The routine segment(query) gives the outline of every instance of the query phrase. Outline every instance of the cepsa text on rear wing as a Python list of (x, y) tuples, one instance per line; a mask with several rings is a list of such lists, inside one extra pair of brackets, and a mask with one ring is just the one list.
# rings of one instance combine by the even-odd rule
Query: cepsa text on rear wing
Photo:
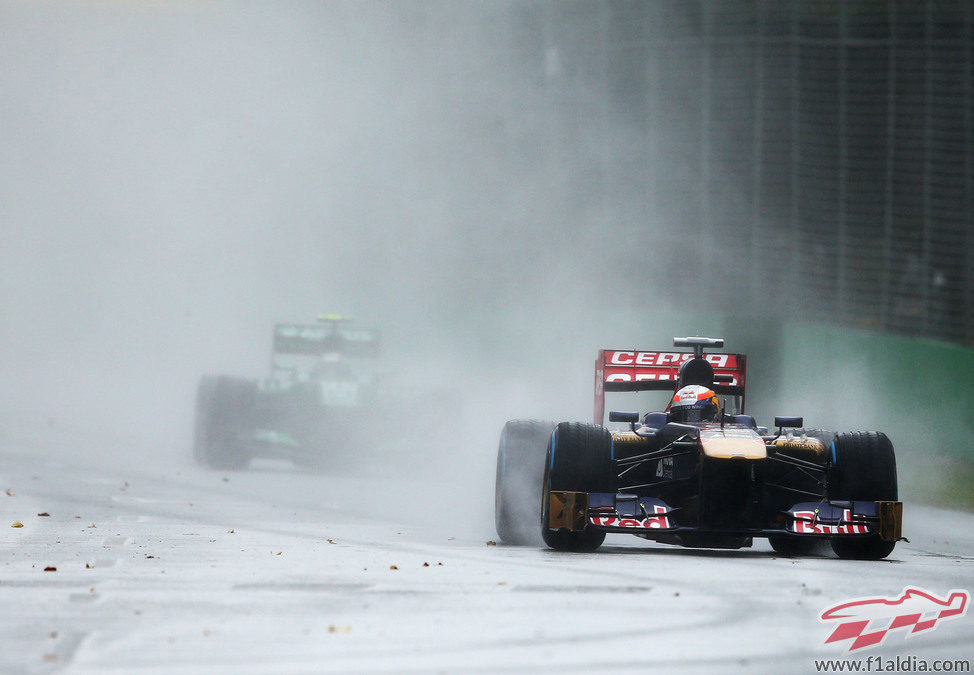
[[(675, 391), (678, 382), (680, 365), (694, 357), (694, 353), (684, 352), (621, 350), (604, 349), (599, 351), (595, 365), (594, 422), (601, 425), (604, 421), (606, 392), (632, 392), (656, 390), (665, 391)], [(714, 393), (740, 397), (742, 411), (746, 380), (746, 354), (709, 353), (701, 356), (713, 367), (715, 379)]]

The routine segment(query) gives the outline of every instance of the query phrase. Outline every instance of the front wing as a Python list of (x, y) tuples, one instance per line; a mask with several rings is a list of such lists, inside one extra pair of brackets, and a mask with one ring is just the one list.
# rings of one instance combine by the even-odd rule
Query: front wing
[(779, 513), (762, 526), (729, 530), (680, 525), (674, 516), (678, 511), (657, 498), (622, 494), (549, 491), (549, 529), (581, 530), (590, 527), (613, 533), (628, 533), (650, 539), (665, 538), (675, 534), (707, 532), (750, 537), (785, 536), (816, 538), (878, 536), (883, 540), (896, 541), (902, 537), (902, 501), (827, 501), (798, 503)]

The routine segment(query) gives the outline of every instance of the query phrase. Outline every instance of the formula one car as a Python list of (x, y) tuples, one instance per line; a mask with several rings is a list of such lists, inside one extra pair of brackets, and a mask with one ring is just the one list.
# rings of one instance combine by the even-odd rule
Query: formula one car
[[(898, 501), (894, 448), (885, 434), (872, 432), (839, 433), (803, 428), (802, 417), (775, 417), (773, 434), (745, 413), (746, 355), (703, 351), (724, 346), (722, 338), (674, 338), (674, 346), (693, 348), (693, 353), (601, 350), (596, 363), (594, 424), (512, 419), (502, 431), (498, 453), (495, 501), (497, 530), (503, 542), (532, 545), (538, 538), (538, 510), (540, 505), (540, 537), (549, 548), (565, 551), (593, 551), (603, 543), (607, 533), (627, 533), (658, 542), (692, 547), (732, 549), (752, 546), (754, 537), (767, 537), (774, 551), (790, 555), (812, 554), (826, 541), (840, 558), (876, 560), (889, 556), (902, 533), (902, 503)], [(667, 390), (671, 399), (663, 412), (609, 412), (609, 421), (627, 423), (629, 429), (611, 430), (604, 427), (605, 392), (634, 392)], [(734, 413), (728, 412), (727, 396), (733, 401)]]
[(270, 377), (260, 380), (208, 375), (202, 378), (197, 389), (194, 452), (196, 462), (214, 469), (245, 469), (253, 457), (283, 458), (312, 469), (324, 468), (338, 457), (350, 455), (348, 445), (355, 429), (363, 428), (375, 408), (377, 373), (374, 365), (379, 353), (379, 335), (377, 330), (352, 327), (347, 316), (323, 315), (316, 324), (279, 323), (274, 327)]

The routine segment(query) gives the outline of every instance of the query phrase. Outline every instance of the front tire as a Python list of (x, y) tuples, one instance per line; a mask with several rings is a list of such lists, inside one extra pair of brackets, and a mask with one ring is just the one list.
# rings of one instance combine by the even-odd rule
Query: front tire
[[(875, 432), (838, 433), (833, 440), (834, 462), (829, 477), (830, 484), (829, 499), (836, 501), (897, 501), (898, 494), (894, 448), (886, 434)], [(867, 537), (833, 537), (830, 542), (833, 550), (837, 556), (844, 559), (877, 560), (887, 557), (895, 547), (895, 541), (885, 541), (875, 534)]]
[(495, 488), (495, 524), (498, 535), (503, 542), (514, 545), (541, 545), (541, 540), (536, 524), (536, 506), (541, 498), (545, 455), (554, 426), (553, 422), (534, 420), (511, 420), (506, 423), (501, 433), (498, 449)]
[(550, 492), (554, 490), (593, 493), (615, 493), (617, 482), (612, 455), (612, 441), (610, 433), (604, 427), (579, 423), (561, 423), (555, 429), (548, 446), (542, 503), (542, 517), (541, 530), (543, 540), (550, 548), (561, 551), (587, 552), (596, 550), (605, 540), (605, 532), (586, 524), (585, 529), (573, 531), (566, 529), (553, 530), (548, 527), (549, 517)]

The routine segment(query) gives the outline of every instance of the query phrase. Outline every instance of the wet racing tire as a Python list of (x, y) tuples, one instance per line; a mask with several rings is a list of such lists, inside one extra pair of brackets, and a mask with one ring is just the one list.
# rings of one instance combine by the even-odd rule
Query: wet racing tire
[(214, 397), (217, 377), (211, 376), (204, 376), (198, 384), (196, 395), (195, 408), (193, 455), (194, 463), (202, 465), (206, 463), (207, 447), (210, 441), (211, 427), (213, 423)]
[(550, 548), (561, 551), (587, 552), (596, 550), (605, 540), (605, 533), (591, 526), (575, 531), (564, 529), (553, 530), (548, 527), (550, 495), (551, 490), (615, 493), (617, 482), (612, 455), (612, 442), (610, 433), (602, 427), (589, 424), (567, 422), (557, 425), (548, 446), (543, 490), (541, 531), (543, 540)]
[[(831, 446), (834, 452), (833, 464), (829, 477), (829, 498), (833, 501), (897, 501), (898, 495), (894, 449), (886, 434), (874, 432), (837, 433)], [(887, 557), (893, 550), (896, 542), (883, 540), (877, 534), (866, 537), (833, 537), (830, 541), (833, 550), (837, 556), (844, 559), (877, 560)]]
[(498, 449), (495, 488), (495, 525), (499, 538), (507, 544), (540, 546), (542, 542), (537, 526), (537, 505), (541, 500), (546, 450), (555, 424), (551, 422), (538, 420), (511, 420), (506, 423), (501, 433)]
[(215, 469), (234, 470), (246, 468), (251, 457), (241, 439), (246, 435), (256, 396), (256, 385), (255, 381), (219, 376), (203, 376), (197, 389), (196, 412), (194, 435), (194, 458), (197, 463)]

